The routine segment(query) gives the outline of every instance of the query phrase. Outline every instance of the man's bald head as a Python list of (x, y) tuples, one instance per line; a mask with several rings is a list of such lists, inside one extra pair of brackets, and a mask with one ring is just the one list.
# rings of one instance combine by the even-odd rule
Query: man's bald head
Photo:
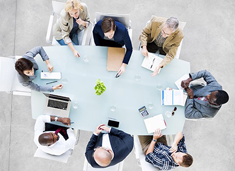
[(49, 146), (53, 144), (57, 141), (58, 137), (59, 136), (52, 134), (54, 133), (44, 133), (40, 135), (38, 139), (39, 143), (44, 146)]
[(112, 157), (111, 153), (107, 150), (101, 147), (102, 148), (97, 148), (94, 153), (94, 159), (98, 165), (103, 166), (101, 167), (105, 167), (107, 166), (111, 163)]

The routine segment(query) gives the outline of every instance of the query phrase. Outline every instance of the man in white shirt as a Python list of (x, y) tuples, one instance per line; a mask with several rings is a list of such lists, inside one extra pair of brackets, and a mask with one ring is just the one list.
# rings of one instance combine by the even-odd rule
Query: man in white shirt
[[(64, 128), (62, 127), (55, 131), (46, 131), (45, 123), (51, 123), (49, 122), (57, 121), (62, 123), (66, 125), (70, 125), (70, 120), (69, 118), (65, 118), (57, 117), (46, 115), (40, 115), (37, 119), (35, 124), (34, 131), (35, 131), (34, 136), (34, 141), (38, 148), (46, 153), (53, 155), (61, 155), (70, 149), (73, 148), (76, 142), (76, 137), (73, 130), (70, 128), (66, 130), (62, 129)], [(64, 131), (68, 139), (63, 137), (61, 132)]]

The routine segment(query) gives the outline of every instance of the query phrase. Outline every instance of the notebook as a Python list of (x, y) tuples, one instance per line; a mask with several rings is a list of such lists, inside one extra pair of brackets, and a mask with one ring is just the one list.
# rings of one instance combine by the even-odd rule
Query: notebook
[(61, 79), (61, 72), (41, 72), (41, 79)]
[(157, 115), (153, 117), (146, 119), (144, 119), (145, 126), (146, 126), (148, 134), (149, 133), (153, 133), (156, 129), (160, 128), (162, 130), (166, 128), (166, 123), (164, 119), (162, 114), (158, 114), (160, 115)]
[(163, 58), (157, 56), (151, 53), (148, 53), (148, 57), (145, 57), (143, 61), (141, 66), (152, 71), (156, 71), (154, 70), (159, 66), (163, 59)]
[(125, 50), (124, 48), (120, 48), (108, 47), (107, 60), (107, 70), (110, 71), (118, 71), (120, 68), (123, 62), (123, 61), (125, 54)]
[(161, 105), (179, 105), (184, 106), (185, 104), (186, 98), (187, 100), (187, 95), (183, 93), (183, 90), (162, 90), (161, 93)]
[(179, 90), (183, 90), (182, 86), (181, 88), (181, 83), (184, 79), (185, 80), (189, 78), (189, 74), (186, 74), (184, 75), (175, 82), (175, 84)]

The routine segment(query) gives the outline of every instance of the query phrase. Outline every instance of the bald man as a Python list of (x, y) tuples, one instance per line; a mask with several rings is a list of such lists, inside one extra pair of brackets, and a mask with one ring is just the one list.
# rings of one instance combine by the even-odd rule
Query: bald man
[(65, 118), (57, 117), (46, 115), (40, 115), (37, 119), (35, 124), (34, 131), (35, 131), (34, 136), (34, 141), (38, 148), (46, 153), (53, 155), (61, 155), (66, 152), (70, 149), (73, 148), (76, 142), (76, 137), (73, 130), (71, 129), (64, 129), (64, 127), (56, 126), (51, 126), (51, 128), (55, 128), (56, 127), (55, 131), (51, 131), (49, 128), (50, 132), (46, 130), (46, 123), (50, 123), (56, 121), (60, 122), (66, 125), (70, 125), (70, 120), (69, 118)]
[(112, 166), (120, 162), (125, 159), (132, 150), (133, 148), (133, 137), (130, 135), (120, 130), (118, 130), (114, 128), (110, 128), (102, 124), (97, 127), (90, 140), (87, 146), (85, 155), (86, 155), (87, 160), (93, 168), (102, 168)]

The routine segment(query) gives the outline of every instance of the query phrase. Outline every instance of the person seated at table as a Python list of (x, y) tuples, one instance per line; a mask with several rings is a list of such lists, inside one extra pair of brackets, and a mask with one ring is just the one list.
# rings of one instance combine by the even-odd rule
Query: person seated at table
[[(217, 113), (223, 104), (227, 103), (229, 99), (229, 97), (226, 91), (222, 90), (222, 86), (218, 83), (211, 73), (206, 70), (203, 70), (196, 73), (190, 74), (188, 79), (181, 82), (181, 86), (187, 91), (188, 95), (185, 106), (185, 117), (190, 119), (209, 118), (213, 118)], [(201, 78), (205, 79), (206, 85), (203, 84), (191, 86), (189, 87), (190, 82)]]
[(187, 151), (185, 143), (185, 138), (181, 132), (178, 132), (175, 137), (174, 141), (171, 147), (167, 145), (166, 137), (161, 135), (161, 129), (156, 129), (153, 136), (139, 136), (139, 138), (142, 148), (142, 150), (146, 156), (145, 160), (150, 163), (155, 167), (156, 167), (161, 170), (170, 170), (174, 168), (180, 166), (185, 167), (189, 167), (193, 164), (193, 159), (191, 155), (187, 153)]
[(74, 45), (80, 45), (83, 37), (84, 29), (88, 27), (90, 23), (89, 13), (88, 12), (86, 4), (82, 3), (81, 3), (77, 0), (67, 0), (65, 7), (66, 8), (61, 11), (59, 21), (54, 24), (53, 29), (53, 35), (54, 37), (60, 45), (68, 45), (69, 47), (72, 51), (75, 57), (80, 57), (79, 53), (78, 52), (74, 47)]
[(126, 49), (126, 52), (124, 57), (123, 62), (118, 72), (118, 75), (120, 75), (124, 73), (125, 72), (125, 68), (129, 61), (133, 50), (131, 40), (129, 36), (128, 32), (126, 28), (123, 24), (119, 22), (114, 20), (115, 19), (108, 17), (110, 18), (105, 18), (102, 20), (98, 21), (93, 30), (93, 35), (96, 46), (100, 46), (117, 47), (121, 47), (125, 45)]
[(71, 123), (69, 118), (65, 118), (57, 117), (46, 115), (40, 115), (37, 119), (35, 124), (34, 131), (34, 141), (38, 148), (44, 152), (53, 155), (61, 155), (68, 151), (69, 149), (73, 148), (76, 142), (76, 137), (73, 130), (70, 128), (66, 130), (65, 127), (58, 126), (50, 124), (48, 127), (48, 123), (52, 123), (53, 121), (57, 121), (62, 123), (66, 125), (70, 125), (70, 123)]
[(177, 26), (179, 26), (179, 22), (177, 18), (173, 17), (171, 17), (167, 19), (159, 17), (153, 17), (151, 20), (143, 30), (141, 35), (139, 37), (140, 42), (141, 40), (141, 45), (142, 49), (141, 52), (143, 56), (148, 57), (148, 52), (156, 53), (158, 49), (161, 55), (166, 55), (162, 62), (160, 64), (155, 70), (152, 74), (152, 76), (156, 76), (161, 68), (165, 67), (165, 66), (173, 60), (176, 54), (178, 48), (184, 36), (182, 30)]
[(102, 124), (97, 127), (90, 140), (86, 148), (86, 152), (85, 155), (88, 161), (92, 167), (97, 168), (102, 168), (115, 165), (125, 159), (132, 150), (133, 148), (133, 137), (130, 135), (120, 130), (118, 130), (114, 128), (110, 128)]
[(22, 85), (27, 87), (31, 89), (31, 90), (40, 91), (47, 91), (52, 92), (55, 90), (60, 89), (63, 87), (62, 84), (53, 87), (49, 86), (40, 86), (32, 82), (36, 77), (35, 73), (39, 68), (34, 58), (37, 54), (41, 54), (39, 55), (41, 56), (43, 61), (45, 61), (49, 72), (52, 72), (53, 70), (53, 66), (52, 66), (46, 53), (42, 47), (38, 46), (39, 47), (35, 47), (22, 56), (22, 58), (18, 59), (15, 64), (15, 68), (18, 73), (17, 76), (19, 81)]

